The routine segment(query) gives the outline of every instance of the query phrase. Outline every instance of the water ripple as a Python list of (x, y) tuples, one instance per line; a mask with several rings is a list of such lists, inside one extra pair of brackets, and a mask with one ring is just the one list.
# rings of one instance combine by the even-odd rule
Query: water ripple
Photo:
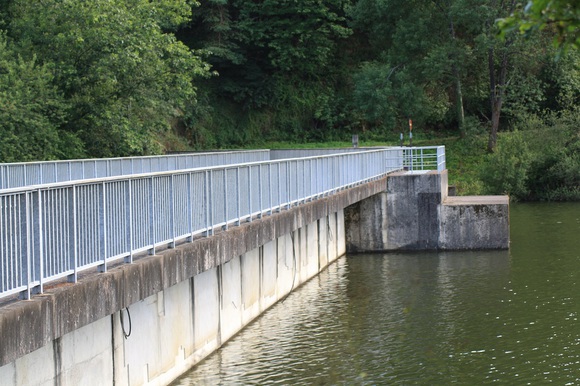
[[(580, 384), (580, 336), (578, 331), (580, 265), (577, 226), (571, 226), (569, 235), (561, 226), (553, 233), (546, 224), (556, 224), (554, 216), (563, 223), (571, 223), (563, 217), (571, 206), (558, 213), (529, 213), (517, 206), (512, 212), (512, 248), (510, 252), (431, 253), (410, 254), (359, 255), (341, 259), (316, 278), (298, 289), (283, 302), (274, 306), (242, 332), (176, 382), (176, 385), (233, 384), (260, 385), (313, 385), (452, 384), (467, 385), (497, 383), (508, 384)], [(572, 216), (578, 217), (579, 206), (573, 206)]]

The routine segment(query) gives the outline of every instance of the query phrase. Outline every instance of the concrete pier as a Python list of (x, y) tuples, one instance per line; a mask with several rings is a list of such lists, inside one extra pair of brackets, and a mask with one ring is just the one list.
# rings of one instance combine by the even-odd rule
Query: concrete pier
[(447, 196), (448, 186), (447, 170), (440, 172), (434, 171), (417, 173), (403, 171), (389, 175), (385, 191), (349, 207), (345, 211), (347, 234), (347, 252), (371, 252), (405, 250), (462, 250), (485, 249), (509, 249), (509, 196), (475, 196), (453, 197)]

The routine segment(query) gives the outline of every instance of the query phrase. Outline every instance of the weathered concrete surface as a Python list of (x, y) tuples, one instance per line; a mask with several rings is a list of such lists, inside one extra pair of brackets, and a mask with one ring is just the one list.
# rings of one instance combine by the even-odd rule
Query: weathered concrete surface
[(507, 249), (509, 245), (509, 197), (502, 196), (448, 197), (448, 176), (446, 170), (442, 172), (400, 172), (389, 175), (386, 191), (354, 204), (345, 209), (346, 237), (347, 252), (371, 252), (401, 250), (426, 250)]
[(447, 171), (440, 173), (435, 172), (421, 173), (397, 172), (388, 176), (387, 190), (345, 209), (345, 220), (347, 232), (347, 251), (352, 252), (384, 251), (393, 250), (425, 250), (438, 248), (439, 232), (439, 206), (442, 201), (442, 186), (447, 184)]
[(346, 208), (345, 209), (346, 247), (348, 252), (352, 253), (384, 250), (386, 247), (385, 243), (387, 239), (387, 222), (386, 205), (387, 196), (386, 192), (382, 192), (356, 203)]
[[(241, 255), (233, 257), (223, 264), (200, 273), (132, 304), (127, 309), (102, 318), (62, 336), (34, 351), (0, 367), (0, 383), (7, 386), (40, 385), (101, 385), (105, 384), (126, 385), (166, 385), (211, 353), (274, 303), (284, 298), (294, 289), (313, 277), (339, 256), (337, 251), (346, 249), (344, 235), (337, 223), (343, 218), (339, 210)], [(323, 240), (328, 244), (320, 248), (318, 230), (323, 230), (327, 236)]]
[[(240, 256), (261, 246), (276, 247), (271, 245), (272, 241), (327, 216), (386, 189), (386, 177), (384, 177), (290, 209), (253, 221), (206, 238), (202, 238), (152, 256), (137, 260), (132, 264), (122, 265), (107, 272), (90, 275), (75, 284), (64, 284), (26, 301), (18, 301), (0, 307), (0, 366), (10, 363), (21, 357), (45, 346), (66, 334), (117, 312), (176, 284), (192, 278), (198, 274), (216, 268), (235, 257)], [(328, 263), (328, 255), (317, 264), (324, 266)]]
[(386, 219), (387, 231), (386, 248), (391, 249), (424, 250), (437, 249), (439, 236), (439, 206), (442, 200), (442, 186), (441, 175), (447, 175), (446, 171), (439, 173), (433, 171), (426, 173), (418, 174), (402, 172), (395, 173), (389, 177), (387, 185), (387, 206)]
[(448, 197), (443, 203), (441, 210), (440, 249), (507, 249), (509, 245), (509, 198), (505, 196), (467, 196), (463, 197)]

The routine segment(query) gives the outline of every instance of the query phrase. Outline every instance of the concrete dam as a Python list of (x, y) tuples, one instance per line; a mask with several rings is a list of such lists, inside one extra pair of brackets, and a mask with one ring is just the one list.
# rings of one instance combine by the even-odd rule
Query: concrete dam
[(211, 353), (259, 315), (346, 252), (416, 250), (504, 249), (509, 247), (509, 199), (504, 196), (472, 197), (449, 197), (443, 148), (387, 148), (326, 150), (237, 152), (161, 158), (117, 159), (56, 164), (0, 164), (0, 377), (3, 385), (64, 385), (69, 384), (166, 385)]

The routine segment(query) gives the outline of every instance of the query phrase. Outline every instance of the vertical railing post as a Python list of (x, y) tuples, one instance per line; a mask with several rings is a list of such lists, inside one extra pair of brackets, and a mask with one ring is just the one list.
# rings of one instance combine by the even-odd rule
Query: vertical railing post
[(259, 193), (259, 212), (258, 217), (262, 219), (263, 207), (263, 195), (262, 188), (263, 190), (262, 177), (262, 164), (258, 164), (258, 184), (259, 190), (258, 195)]
[(277, 162), (278, 180), (278, 198), (277, 202), (278, 212), (281, 212), (282, 208), (282, 190), (281, 181), (281, 162)]
[(38, 188), (38, 222), (39, 234), (38, 238), (39, 242), (39, 260), (38, 264), (39, 278), (39, 292), (43, 294), (44, 276), (44, 231), (43, 222), (42, 199), (42, 190)]
[(268, 179), (269, 203), (269, 209), (270, 213), (268, 214), (272, 215), (273, 211), (272, 193), (273, 183), (272, 185), (271, 163), (268, 163)]
[(132, 196), (133, 192), (132, 185), (132, 178), (127, 181), (127, 190), (126, 201), (127, 205), (128, 227), (128, 246), (129, 252), (128, 256), (124, 259), (126, 263), (132, 263), (133, 261), (134, 240), (133, 239), (133, 207), (132, 209), (133, 203)]
[(149, 255), (155, 255), (155, 227), (154, 223), (155, 217), (154, 213), (155, 205), (154, 201), (155, 199), (155, 192), (153, 180), (154, 178), (152, 175), (149, 179), (149, 213), (150, 235), (150, 244)]
[(171, 218), (170, 219), (171, 235), (172, 241), (169, 246), (169, 248), (175, 248), (176, 240), (176, 235), (175, 212), (175, 197), (174, 176), (172, 173), (170, 176), (169, 196), (171, 213), (170, 214)]
[(344, 166), (345, 162), (342, 162), (343, 157), (345, 159), (347, 158), (342, 155), (341, 154), (338, 158), (338, 164), (339, 184), (339, 190), (341, 190), (345, 189), (345, 185), (344, 183), (345, 179), (344, 176), (345, 172), (345, 168)]
[(74, 273), (68, 277), (69, 281), (70, 282), (76, 283), (78, 279), (78, 249), (77, 240), (78, 236), (77, 211), (77, 192), (76, 185), (72, 185), (72, 220), (73, 232), (72, 239), (73, 237), (72, 247), (72, 251), (73, 267)]
[(248, 180), (247, 178), (248, 184), (248, 207), (249, 215), (248, 222), (252, 222), (252, 212), (253, 214), (252, 207), (252, 196), (253, 198), (252, 191), (252, 185), (253, 187), (252, 178), (252, 170), (251, 166), (247, 165), (248, 173)]
[(190, 235), (187, 240), (189, 242), (193, 242), (193, 231), (194, 233), (193, 224), (193, 213), (192, 190), (192, 173), (188, 171), (187, 176), (187, 200), (188, 222), (188, 230)]
[(307, 190), (306, 189), (306, 160), (303, 159), (302, 162), (302, 177), (303, 182), (302, 187), (302, 191), (301, 195), (303, 198), (303, 203), (306, 203)]
[(240, 191), (241, 191), (240, 183), (240, 179), (239, 175), (240, 171), (240, 167), (238, 165), (236, 168), (236, 189), (237, 199), (236, 212), (237, 218), (236, 225), (240, 225), (241, 210), (240, 209), (241, 205), (240, 201), (241, 197)]
[(106, 218), (107, 214), (106, 205), (107, 205), (106, 194), (105, 181), (100, 184), (102, 194), (101, 197), (101, 204), (102, 208), (101, 213), (101, 232), (102, 252), (102, 256), (103, 264), (98, 268), (102, 272), (106, 272), (107, 266), (106, 268), (107, 256), (107, 225)]
[(27, 170), (28, 168), (26, 164), (24, 165), (23, 166), (23, 178), (24, 186), (27, 185), (28, 185), (27, 178)]
[(312, 159), (309, 160), (310, 172), (309, 192), (309, 200), (312, 201), (314, 197), (315, 188), (314, 185), (314, 180), (315, 182), (314, 175), (314, 160)]
[(287, 201), (287, 209), (289, 210), (291, 207), (292, 198), (291, 195), (291, 185), (292, 181), (291, 177), (292, 175), (291, 168), (293, 161), (288, 161), (285, 163), (286, 167), (286, 181)]
[[(26, 289), (24, 297), (26, 299), (30, 299), (31, 295), (31, 285), (32, 279), (31, 275), (32, 263), (32, 253), (31, 255), (32, 239), (31, 229), (32, 223), (31, 219), (30, 198), (30, 192), (25, 192), (25, 203), (26, 235), (26, 285), (27, 289)], [(0, 265), (2, 264), (0, 261)]]
[(227, 170), (225, 167), (223, 170), (223, 190), (224, 198), (223, 196), (224, 202), (224, 214), (225, 224), (223, 228), (225, 230), (229, 229), (228, 228), (228, 197), (227, 192), (228, 194), (227, 174)]
[(211, 196), (212, 175), (212, 171), (205, 171), (205, 180), (206, 184), (205, 189), (206, 216), (207, 230), (206, 235), (213, 235), (213, 210), (212, 205), (213, 201), (210, 196)]

